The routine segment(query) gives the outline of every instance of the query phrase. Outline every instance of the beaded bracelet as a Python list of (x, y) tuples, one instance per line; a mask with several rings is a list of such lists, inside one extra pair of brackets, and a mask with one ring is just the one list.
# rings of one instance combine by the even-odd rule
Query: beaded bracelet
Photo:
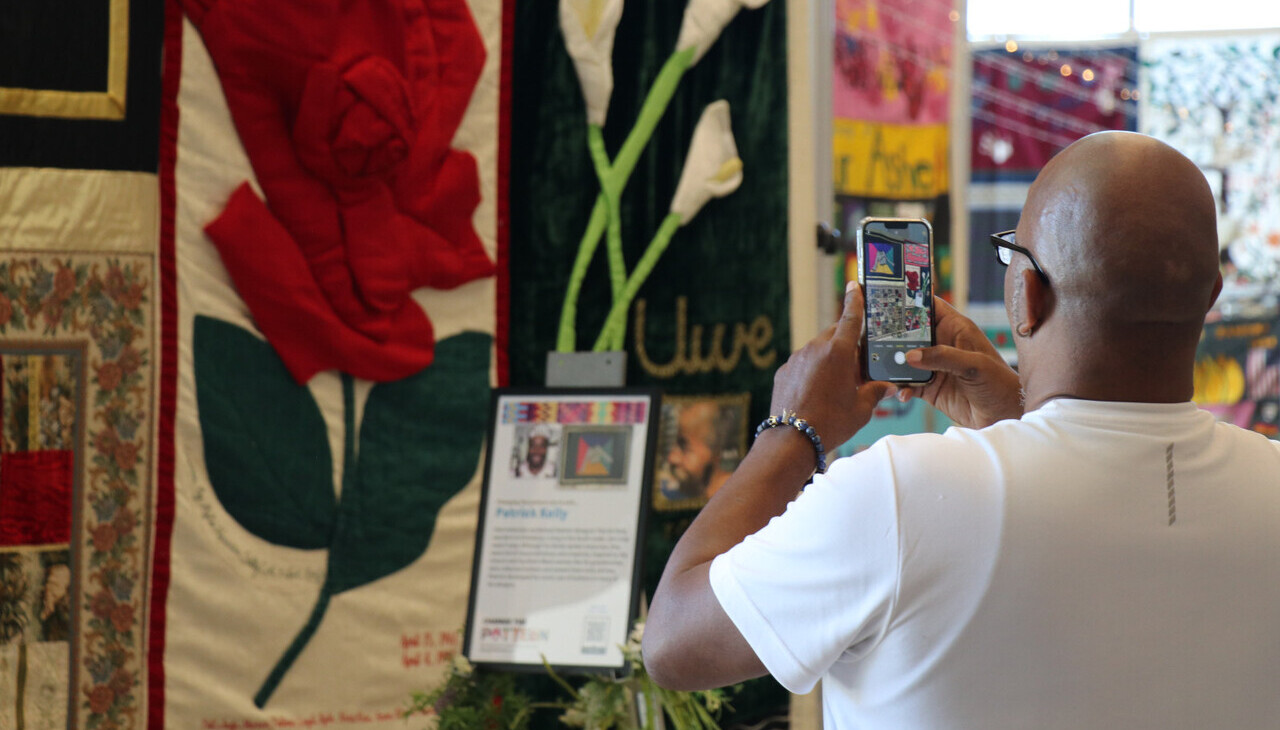
[(756, 438), (765, 430), (778, 426), (789, 426), (793, 427), (810, 440), (816, 452), (816, 467), (815, 472), (819, 474), (824, 473), (826, 468), (826, 461), (824, 448), (821, 440), (816, 431), (806, 420), (797, 417), (794, 412), (784, 409), (781, 416), (770, 416), (757, 427), (755, 434)]

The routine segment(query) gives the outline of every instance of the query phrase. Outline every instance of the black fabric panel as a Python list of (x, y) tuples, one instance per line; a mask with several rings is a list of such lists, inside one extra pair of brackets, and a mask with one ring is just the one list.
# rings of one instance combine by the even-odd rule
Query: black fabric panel
[[(722, 97), (731, 104), (733, 130), (746, 175), (741, 188), (728, 197), (710, 201), (690, 224), (679, 231), (637, 298), (646, 300), (646, 353), (655, 364), (669, 363), (676, 354), (676, 299), (687, 298), (687, 338), (700, 326), (705, 357), (715, 325), (725, 324), (724, 351), (729, 351), (735, 324), (749, 326), (761, 315), (772, 324), (775, 361), (767, 368), (754, 367), (744, 353), (736, 369), (662, 378), (651, 375), (639, 363), (633, 338), (634, 304), (627, 328), (628, 385), (657, 385), (669, 394), (712, 395), (747, 392), (752, 395), (748, 431), (767, 416), (773, 372), (790, 353), (787, 247), (787, 117), (785, 3), (777, 2), (739, 13), (709, 52), (685, 77), (630, 179), (620, 205), (628, 271), (632, 269), (668, 211), (695, 125), (705, 106)], [(559, 29), (558, 14), (549, 3), (517, 3), (513, 73), (510, 212), (510, 384), (535, 387), (544, 384), (546, 353), (555, 347), (565, 287), (599, 187), (587, 152), (585, 104)], [(653, 0), (626, 4), (613, 53), (615, 84), (604, 134), (609, 156), (616, 156), (654, 78), (674, 48), (686, 0)], [(603, 240), (588, 273), (579, 304), (577, 350), (591, 350), (611, 301)], [(653, 512), (645, 545), (645, 589), (650, 596), (671, 549), (696, 512)], [(788, 696), (771, 678), (751, 683), (733, 703), (736, 709), (721, 722), (724, 727), (786, 712)]]
[[(112, 121), (0, 115), (0, 166), (23, 166), (156, 172), (158, 160), (159, 107), (163, 21), (162, 0), (131, 0), (125, 119)], [(6, 44), (17, 34), (32, 33), (0, 52), (0, 85), (78, 91), (83, 90), (106, 91), (107, 62), (107, 0), (58, 0), (47, 5), (43, 2), (7, 3), (0, 7), (0, 44)]]
[[(109, 3), (105, 0), (43, 0), (39, 2), (8, 2), (0, 14), (0, 87), (11, 87), (73, 91), (100, 91), (106, 87), (106, 70), (100, 59), (107, 58)], [(55, 37), (59, 43), (49, 43)]]
[[(780, 357), (789, 347), (786, 241), (786, 115), (784, 6), (773, 2), (758, 11), (742, 12), (703, 60), (688, 73), (629, 182), (622, 201), (623, 237), (630, 269), (667, 213), (695, 123), (706, 104), (723, 97), (731, 103), (735, 136), (746, 169), (744, 185), (730, 197), (711, 201), (690, 225), (680, 230), (638, 298), (647, 299), (649, 332), (646, 344), (653, 362), (668, 362), (674, 354), (675, 297), (688, 297), (689, 325), (750, 322), (761, 313), (769, 316)], [(511, 154), (511, 384), (539, 385), (543, 382), (546, 352), (554, 348), (564, 289), (598, 189), (586, 148), (585, 114), (578, 83), (558, 30), (558, 15), (533, 2), (517, 7)], [(653, 79), (675, 42), (684, 2), (628, 3), (615, 45), (615, 86), (605, 136), (610, 155), (616, 154)], [(641, 370), (635, 357), (629, 357), (628, 384), (659, 384), (672, 393), (718, 393), (744, 389), (765, 397), (771, 384), (771, 372), (749, 373), (745, 364), (726, 376), (716, 372), (670, 380), (653, 380)], [(579, 306), (577, 350), (591, 349), (610, 302), (602, 243), (590, 269)], [(634, 350), (629, 325), (626, 349)]]

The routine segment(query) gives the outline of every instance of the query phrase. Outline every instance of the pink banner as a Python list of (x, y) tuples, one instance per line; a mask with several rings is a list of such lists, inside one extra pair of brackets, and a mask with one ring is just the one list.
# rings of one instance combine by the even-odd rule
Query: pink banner
[(833, 109), (835, 118), (895, 124), (939, 124), (947, 121), (954, 23), (951, 19), (952, 5), (945, 0), (836, 0), (835, 70), (833, 88)]

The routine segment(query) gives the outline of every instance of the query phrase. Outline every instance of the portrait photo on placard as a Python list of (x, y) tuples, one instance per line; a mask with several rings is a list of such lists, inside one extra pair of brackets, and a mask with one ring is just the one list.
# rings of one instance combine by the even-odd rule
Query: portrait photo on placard
[(561, 426), (547, 423), (518, 424), (514, 428), (514, 443), (511, 451), (510, 464), (510, 475), (519, 480), (538, 480), (557, 481), (559, 472), (558, 456), (561, 437)]
[(743, 393), (717, 396), (668, 396), (663, 399), (656, 454), (653, 507), (659, 510), (699, 509), (720, 488), (745, 455), (747, 447), (747, 418), (750, 395)]

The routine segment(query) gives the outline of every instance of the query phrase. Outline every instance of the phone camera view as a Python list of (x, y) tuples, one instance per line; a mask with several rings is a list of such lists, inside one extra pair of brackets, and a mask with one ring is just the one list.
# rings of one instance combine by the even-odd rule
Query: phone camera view
[(933, 344), (931, 279), (930, 230), (924, 221), (868, 221), (863, 228), (868, 374), (874, 380), (899, 381), (927, 381), (932, 373), (906, 365), (906, 352)]

